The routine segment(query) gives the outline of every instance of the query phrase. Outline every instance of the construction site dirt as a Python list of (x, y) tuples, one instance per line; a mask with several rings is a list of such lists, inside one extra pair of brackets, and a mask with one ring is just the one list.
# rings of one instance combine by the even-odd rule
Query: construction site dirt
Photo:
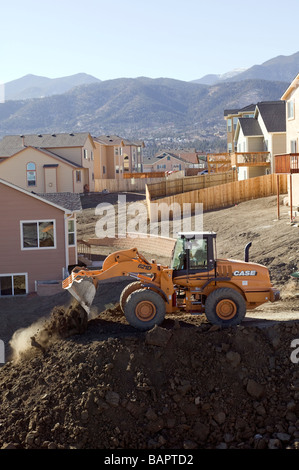
[[(0, 337), (6, 345), (6, 363), (0, 369), (0, 449), (266, 449), (299, 448), (299, 350), (298, 281), (290, 275), (298, 269), (298, 226), (289, 222), (289, 208), (281, 204), (279, 221), (276, 212), (276, 196), (246, 202), (233, 207), (204, 214), (204, 229), (217, 232), (217, 256), (243, 259), (245, 244), (251, 241), (250, 260), (268, 266), (274, 287), (281, 289), (281, 301), (268, 303), (248, 313), (240, 326), (224, 329), (210, 325), (204, 315), (180, 314), (167, 316), (161, 325), (146, 332), (140, 332), (128, 324), (118, 305), (120, 293), (128, 281), (103, 283), (97, 292), (92, 309), (93, 318), (87, 322), (81, 309), (66, 291), (51, 297), (0, 298)], [(81, 238), (94, 236), (93, 227), (96, 219), (93, 208), (86, 208), (78, 218), (78, 231)]]

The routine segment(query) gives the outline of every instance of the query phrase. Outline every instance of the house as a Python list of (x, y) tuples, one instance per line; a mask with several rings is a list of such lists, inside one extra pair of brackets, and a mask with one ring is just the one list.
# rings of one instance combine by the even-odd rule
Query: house
[(94, 156), (95, 146), (89, 133), (47, 134), (5, 136), (0, 143), (0, 177), (28, 190), (32, 189), (37, 192), (71, 192), (80, 193), (86, 189), (94, 191)]
[(297, 75), (284, 93), (280, 99), (284, 101), (286, 108), (286, 114), (285, 118), (286, 128), (286, 147), (285, 151), (275, 157), (275, 172), (278, 174), (288, 174), (288, 197), (291, 208), (291, 215), (293, 211), (293, 207), (299, 209), (299, 143), (298, 139), (299, 127), (299, 73)]
[(179, 156), (169, 152), (165, 151), (157, 154), (153, 157), (149, 157), (146, 159), (144, 159), (144, 165), (143, 163), (144, 172), (148, 172), (171, 171), (176, 171), (185, 170), (185, 169), (193, 166), (193, 164)]
[(34, 292), (40, 293), (43, 289), (49, 294), (61, 289), (61, 282), (66, 276), (70, 267), (77, 264), (76, 229), (76, 212), (81, 208), (73, 201), (71, 209), (60, 206), (51, 199), (46, 199), (37, 194), (30, 192), (7, 181), (0, 179), (0, 198), (2, 202), (0, 209), (1, 220), (6, 222), (1, 224), (0, 233), (0, 296), (23, 295)]
[[(239, 174), (239, 179), (244, 179), (255, 176), (261, 176), (261, 175), (274, 172), (274, 155), (285, 152), (286, 144), (285, 104), (283, 101), (271, 101), (269, 102), (261, 102), (257, 103), (253, 118), (242, 117), (238, 118), (234, 139), (235, 139), (236, 156), (232, 158), (233, 164), (235, 163), (238, 168)], [(250, 166), (245, 164), (250, 162)]]
[(237, 125), (239, 118), (253, 118), (256, 106), (255, 104), (251, 104), (245, 107), (234, 109), (228, 109), (224, 110), (224, 119), (226, 120), (227, 130), (227, 152), (229, 153), (234, 152), (238, 149), (235, 148), (235, 133)]
[(94, 161), (94, 171), (95, 179), (122, 179), (124, 173), (134, 173), (143, 171), (143, 155), (142, 150), (144, 147), (144, 142), (134, 142), (115, 135), (102, 135), (97, 137), (93, 137), (93, 141), (95, 146)]

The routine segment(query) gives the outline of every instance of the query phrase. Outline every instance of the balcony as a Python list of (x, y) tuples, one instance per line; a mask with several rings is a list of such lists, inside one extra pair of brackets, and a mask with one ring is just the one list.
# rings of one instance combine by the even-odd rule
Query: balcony
[(207, 154), (207, 161), (209, 172), (219, 172), (228, 171), (233, 168), (242, 167), (270, 167), (271, 163), (271, 157), (270, 152), (238, 152), (234, 153)]
[(207, 161), (208, 169), (209, 173), (215, 173), (224, 172), (228, 171), (232, 169), (231, 160), (231, 154), (229, 153), (210, 153), (212, 154), (207, 154)]
[(299, 173), (299, 153), (292, 153), (290, 154), (286, 154), (276, 155), (275, 158), (275, 173), (280, 174), (288, 174)]
[(265, 166), (267, 167), (271, 165), (271, 159), (270, 152), (244, 152), (240, 153), (239, 152), (231, 154), (231, 161), (232, 167), (254, 167), (258, 166), (261, 167)]

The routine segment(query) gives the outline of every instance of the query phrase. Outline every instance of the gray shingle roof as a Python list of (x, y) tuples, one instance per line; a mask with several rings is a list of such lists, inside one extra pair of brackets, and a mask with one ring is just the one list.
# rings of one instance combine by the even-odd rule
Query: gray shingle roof
[(286, 132), (286, 110), (284, 101), (270, 101), (268, 102), (261, 102), (257, 103), (257, 107), (266, 127), (268, 132)]
[(80, 195), (76, 193), (65, 192), (63, 193), (37, 193), (38, 196), (43, 198), (44, 199), (66, 209), (70, 211), (78, 211), (82, 210), (81, 200)]
[(245, 137), (246, 136), (262, 136), (263, 134), (259, 124), (257, 120), (253, 118), (239, 118), (239, 120), (240, 126)]
[(38, 148), (73, 147), (83, 147), (90, 133), (86, 132), (84, 133), (73, 133), (49, 134), (23, 135), (15, 135), (5, 136), (0, 143), (0, 157), (7, 157), (12, 155), (16, 153), (21, 150), (25, 146), (30, 146)]

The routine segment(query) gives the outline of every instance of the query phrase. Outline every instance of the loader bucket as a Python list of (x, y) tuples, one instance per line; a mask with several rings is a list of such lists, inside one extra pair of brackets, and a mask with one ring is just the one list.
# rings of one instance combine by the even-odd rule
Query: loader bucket
[(70, 275), (70, 277), (66, 279), (63, 283), (63, 287), (70, 292), (70, 293), (79, 303), (87, 313), (89, 315), (90, 311), (96, 292), (96, 288), (91, 278), (85, 277), (87, 278), (72, 279)]

